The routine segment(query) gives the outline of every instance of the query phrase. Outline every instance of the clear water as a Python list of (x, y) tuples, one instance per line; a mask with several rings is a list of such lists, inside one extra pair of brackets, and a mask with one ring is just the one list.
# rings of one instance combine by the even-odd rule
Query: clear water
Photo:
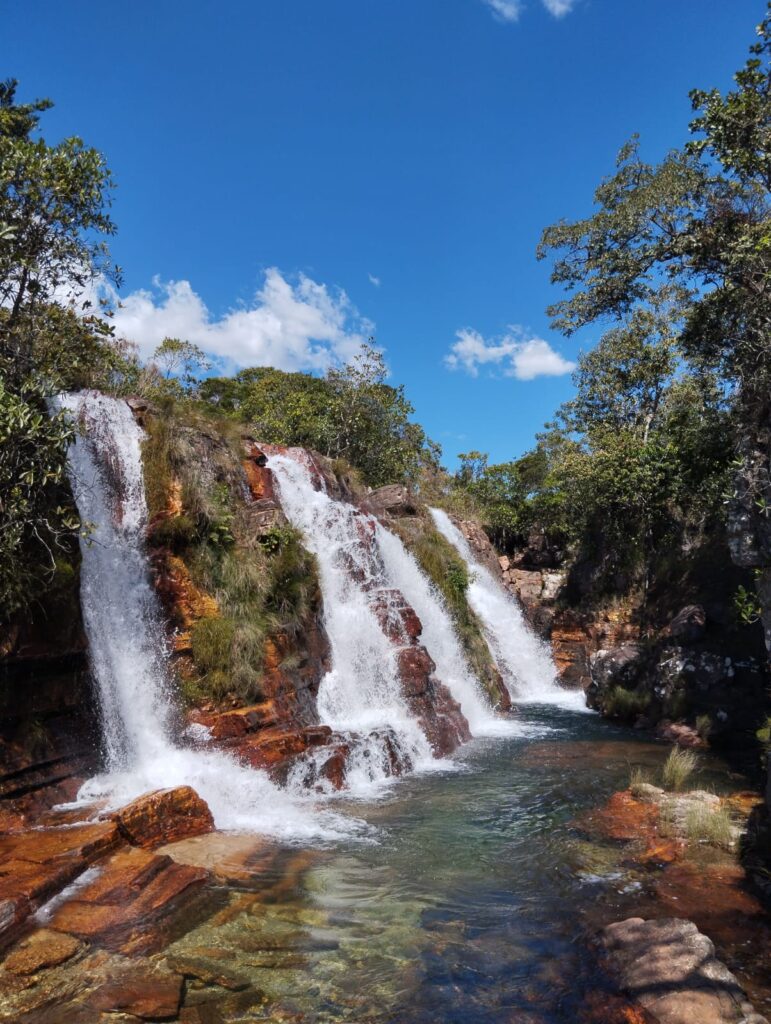
[[(618, 844), (590, 842), (573, 826), (574, 818), (628, 784), (630, 764), (656, 770), (669, 750), (594, 717), (554, 707), (531, 705), (521, 717), (519, 737), (476, 740), (463, 749), (460, 772), (408, 777), (375, 802), (355, 802), (355, 812), (373, 826), (376, 843), (344, 842), (307, 852), (303, 867), (293, 874), (279, 856), (273, 877), (262, 868), (258, 893), (230, 890), (226, 909), (181, 940), (176, 950), (213, 950), (264, 994), (258, 1004), (252, 991), (217, 998), (237, 1020), (411, 1024), (514, 1024), (574, 1024), (582, 997), (600, 984), (584, 939), (600, 926), (633, 914), (651, 878), (628, 867)], [(725, 778), (724, 766), (702, 779), (711, 784)]]

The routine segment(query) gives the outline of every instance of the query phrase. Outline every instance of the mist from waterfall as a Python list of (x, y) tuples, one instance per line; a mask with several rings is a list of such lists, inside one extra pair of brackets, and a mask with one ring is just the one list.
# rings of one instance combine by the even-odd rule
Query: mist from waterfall
[(556, 680), (556, 670), (547, 645), (537, 637), (526, 622), (519, 604), (475, 557), (466, 539), (443, 510), (432, 508), (430, 512), (437, 529), (453, 546), (465, 561), (470, 575), (468, 598), (472, 608), (482, 622), (491, 650), (513, 700), (522, 703), (526, 702), (558, 705), (575, 710), (587, 710), (583, 692), (561, 689)]
[(144, 434), (125, 401), (92, 392), (63, 395), (51, 401), (52, 408), (69, 412), (79, 430), (68, 454), (68, 472), (81, 520), (90, 530), (81, 540), (81, 599), (92, 673), (97, 684), (104, 735), (106, 772), (86, 782), (78, 796), (80, 803), (101, 799), (116, 807), (150, 790), (189, 784), (208, 802), (218, 828), (261, 832), (287, 838), (333, 835), (357, 827), (339, 816), (317, 810), (274, 785), (265, 773), (243, 766), (223, 752), (196, 745), (183, 746), (172, 738), (177, 718), (159, 602), (150, 581), (144, 545), (147, 514), (142, 473), (141, 446)]

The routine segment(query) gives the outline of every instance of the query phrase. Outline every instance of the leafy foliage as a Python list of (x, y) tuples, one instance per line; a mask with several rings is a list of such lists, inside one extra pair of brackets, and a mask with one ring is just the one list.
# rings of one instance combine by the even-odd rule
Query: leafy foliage
[(422, 465), (437, 463), (439, 451), (420, 426), (409, 419), (414, 411), (401, 388), (386, 384), (387, 371), (381, 353), (370, 347), (366, 347), (345, 367), (330, 369), (325, 378), (261, 367), (241, 371), (233, 378), (211, 378), (200, 383), (200, 394), (203, 400), (249, 424), (257, 437), (270, 443), (311, 448), (330, 458), (343, 458), (361, 472), (366, 483), (375, 486), (399, 480), (416, 478)]

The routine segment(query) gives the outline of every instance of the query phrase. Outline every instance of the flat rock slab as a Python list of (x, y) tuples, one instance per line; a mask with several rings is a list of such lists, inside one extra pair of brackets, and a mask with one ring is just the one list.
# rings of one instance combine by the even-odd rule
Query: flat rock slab
[(99, 877), (57, 908), (49, 923), (50, 929), (70, 934), (111, 951), (129, 954), (147, 953), (164, 947), (170, 939), (180, 918), (196, 912), (199, 892), (208, 880), (208, 873), (204, 869), (175, 863), (169, 858), (135, 848), (118, 852), (105, 863)]
[(60, 892), (86, 870), (95, 861), (116, 848), (122, 841), (116, 825), (112, 821), (80, 826), (30, 830), (25, 833), (0, 835), (0, 945), (4, 945), (15, 936), (22, 921), (46, 901)]
[(632, 918), (606, 927), (599, 935), (609, 973), (620, 989), (661, 1024), (768, 1024), (765, 1018), (755, 1013), (737, 979), (716, 957), (713, 943), (690, 921), (674, 918), (647, 921), (640, 918)]

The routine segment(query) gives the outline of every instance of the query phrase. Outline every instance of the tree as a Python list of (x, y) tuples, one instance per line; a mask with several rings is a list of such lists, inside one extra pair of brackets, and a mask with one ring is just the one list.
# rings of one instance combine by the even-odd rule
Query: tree
[(116, 281), (120, 272), (110, 264), (105, 239), (116, 231), (108, 212), (111, 200), (112, 178), (101, 154), (74, 136), (53, 145), (32, 137), (38, 126), (39, 115), (52, 105), (47, 99), (20, 106), (15, 100), (17, 82), (11, 79), (0, 88), (0, 223), (5, 227), (0, 248), (0, 306), (9, 311), (0, 325), (0, 356), (5, 374), (21, 378), (31, 367), (36, 314), (62, 293), (81, 295), (101, 274)]
[(41, 114), (52, 106), (48, 100), (17, 104), (15, 79), (0, 84), (0, 621), (33, 602), (55, 570), (58, 550), (65, 550), (80, 527), (63, 479), (67, 448), (72, 432), (63, 416), (49, 416), (45, 400), (58, 389), (104, 381), (111, 374), (111, 329), (89, 310), (87, 300), (80, 296), (82, 317), (57, 302), (61, 295), (83, 293), (102, 273), (117, 280), (117, 269), (110, 267), (105, 239), (115, 231), (108, 213), (112, 181), (102, 155), (73, 137), (51, 146), (42, 138), (34, 138)]

